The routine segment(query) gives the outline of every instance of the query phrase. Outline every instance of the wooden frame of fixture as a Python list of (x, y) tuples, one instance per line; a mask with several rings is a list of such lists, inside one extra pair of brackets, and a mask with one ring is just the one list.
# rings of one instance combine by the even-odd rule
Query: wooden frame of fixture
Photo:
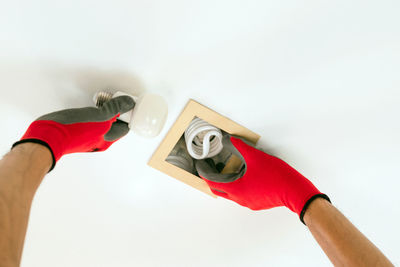
[(218, 113), (191, 99), (190, 99), (183, 110), (150, 159), (148, 165), (205, 193), (214, 197), (216, 197), (211, 191), (208, 186), (207, 183), (197, 176), (169, 163), (165, 160), (168, 156), (192, 120), (196, 117), (202, 119), (228, 133), (234, 135), (239, 136), (254, 144), (256, 144), (260, 137), (259, 135)]

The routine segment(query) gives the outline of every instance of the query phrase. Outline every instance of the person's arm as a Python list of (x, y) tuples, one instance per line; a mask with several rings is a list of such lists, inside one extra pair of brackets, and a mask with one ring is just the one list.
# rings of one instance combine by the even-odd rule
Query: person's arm
[(0, 162), (0, 267), (17, 267), (20, 263), (32, 199), (45, 174), (53, 169), (56, 163), (63, 155), (73, 153), (103, 151), (107, 149), (115, 142), (128, 133), (129, 128), (127, 123), (117, 120), (118, 116), (132, 109), (135, 104), (134, 100), (128, 96), (119, 96), (108, 101), (100, 108), (90, 107), (64, 110), (44, 115), (39, 118), (30, 125), (21, 140), (14, 144), (13, 148)]
[(393, 266), (392, 264), (379, 249), (360, 232), (343, 214), (326, 200), (319, 198), (311, 202), (305, 213), (304, 218), (305, 223), (316, 240), (330, 260), (336, 266)]
[(231, 200), (253, 210), (263, 210), (283, 206), (297, 214), (302, 222), (308, 227), (315, 238), (334, 265), (339, 266), (393, 266), (388, 259), (339, 212), (335, 207), (331, 205), (328, 196), (322, 193), (306, 178), (282, 160), (257, 149), (237, 138), (226, 135), (223, 139), (224, 148), (241, 159), (244, 165), (238, 173), (220, 173), (209, 160), (196, 160), (196, 168), (199, 174), (207, 183), (214, 194)]
[(12, 267), (19, 266), (24, 242), (31, 204), (34, 195), (43, 178), (50, 168), (52, 163), (52, 158), (50, 150), (42, 145), (31, 143), (26, 143), (16, 147), (5, 156), (0, 162), (0, 267)]

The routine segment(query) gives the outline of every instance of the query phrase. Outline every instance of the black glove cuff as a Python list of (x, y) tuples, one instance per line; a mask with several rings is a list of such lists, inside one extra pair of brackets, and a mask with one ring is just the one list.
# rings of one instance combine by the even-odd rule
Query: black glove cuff
[(305, 204), (300, 214), (300, 219), (303, 224), (306, 225), (303, 218), (308, 207), (311, 203), (314, 200), (318, 198), (322, 198), (326, 200), (331, 203), (330, 199), (329, 198), (326, 194), (317, 194), (313, 196), (305, 203)]
[(45, 142), (41, 140), (37, 139), (24, 139), (14, 143), (12, 146), (12, 148), (13, 148), (20, 144), (27, 143), (34, 143), (42, 145), (49, 149), (49, 150), (51, 153), (53, 162), (51, 167), (49, 171), (48, 172), (52, 171), (54, 168), (56, 164), (56, 162), (54, 154), (50, 146)]

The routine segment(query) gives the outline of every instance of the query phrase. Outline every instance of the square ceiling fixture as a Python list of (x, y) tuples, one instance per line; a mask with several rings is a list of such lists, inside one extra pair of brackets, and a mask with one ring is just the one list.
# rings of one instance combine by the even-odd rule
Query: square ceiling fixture
[[(185, 131), (194, 118), (199, 118), (228, 133), (245, 139), (255, 145), (260, 137), (259, 135), (218, 113), (191, 99), (190, 99), (181, 113), (152, 156), (148, 163), (148, 165), (193, 187), (211, 196), (216, 197), (211, 191), (206, 182), (199, 177), (166, 161), (166, 159), (180, 139), (183, 135)], [(235, 160), (231, 160), (231, 165), (235, 164)], [(227, 164), (226, 168), (233, 168)]]

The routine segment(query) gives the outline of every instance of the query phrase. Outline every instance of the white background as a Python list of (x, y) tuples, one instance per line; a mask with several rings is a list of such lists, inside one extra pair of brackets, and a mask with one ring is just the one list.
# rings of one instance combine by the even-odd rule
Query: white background
[(45, 113), (59, 109), (89, 105), (94, 91), (110, 88), (136, 93), (147, 91), (164, 95), (169, 104), (169, 115), (166, 126), (158, 138), (146, 140), (132, 133), (104, 153), (66, 155), (45, 179), (36, 196), (32, 210), (22, 263), (23, 267), (106, 266), (326, 266), (331, 264), (296, 215), (283, 208), (254, 212), (222, 199), (213, 199), (147, 166), (147, 161), (188, 100), (192, 98), (225, 115), (262, 135), (262, 145), (288, 162), (316, 184), (318, 188), (330, 196), (334, 204), (396, 264), (400, 264), (399, 156), (400, 144), (400, 1), (210, 1), (157, 1), (19, 0), (1, 1), (0, 15), (1, 153), (6, 153), (14, 141), (18, 140), (32, 120)]

